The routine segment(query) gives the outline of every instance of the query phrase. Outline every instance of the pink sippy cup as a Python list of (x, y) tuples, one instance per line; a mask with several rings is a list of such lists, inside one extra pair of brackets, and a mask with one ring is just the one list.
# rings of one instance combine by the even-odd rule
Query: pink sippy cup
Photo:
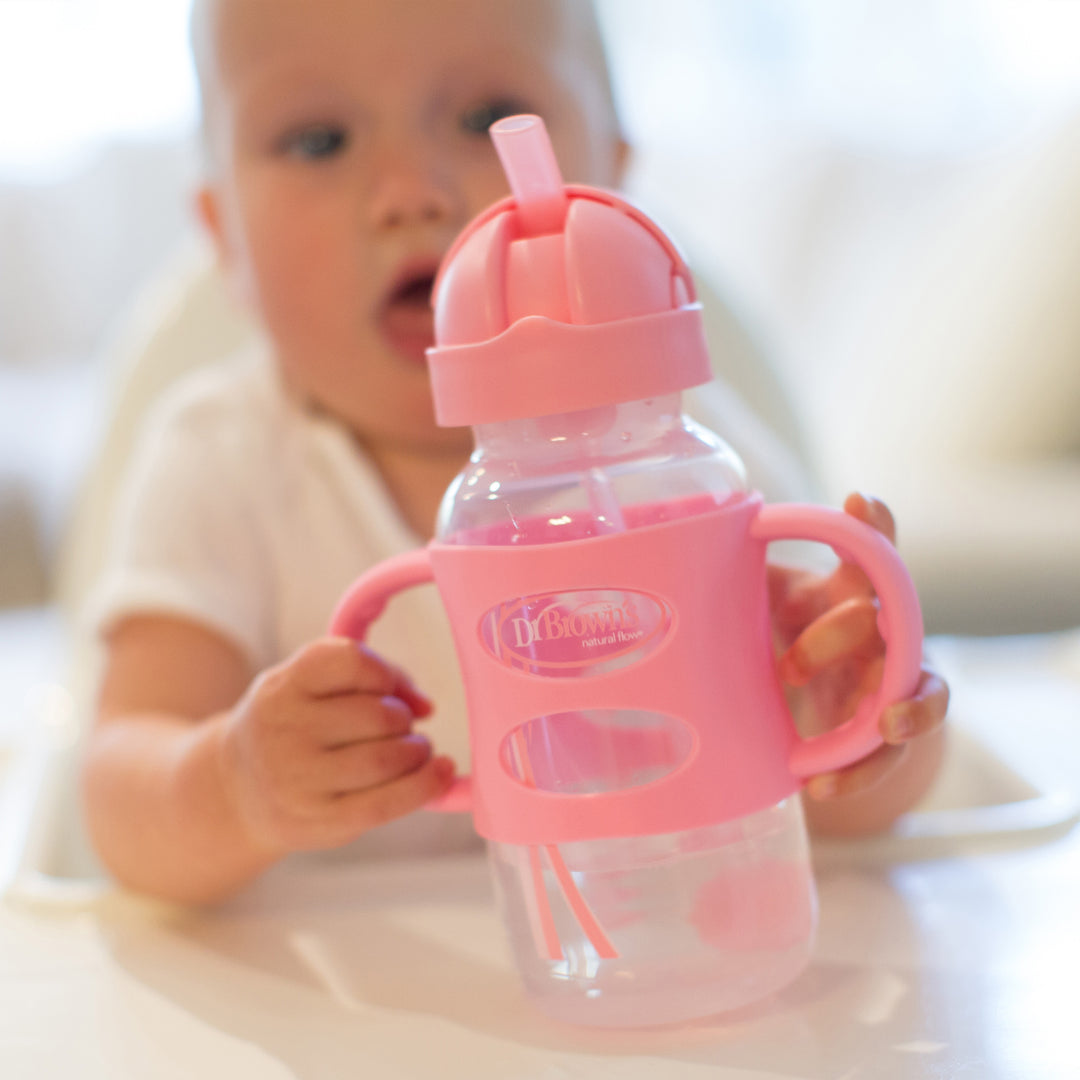
[[(435, 288), (436, 345), (428, 353), (437, 418), (442, 425), (473, 425), (477, 449), (442, 501), (436, 539), (422, 550), (382, 562), (352, 585), (332, 619), (332, 632), (361, 638), (393, 592), (434, 579), (450, 617), (466, 689), (474, 771), (437, 808), (469, 810), (489, 849), (499, 902), (528, 994), (548, 1013), (572, 1022), (611, 1027), (674, 1023), (747, 1005), (789, 983), (809, 961), (817, 906), (799, 794), (804, 777), (851, 763), (879, 746), (878, 718), (884, 706), (913, 692), (921, 665), (922, 623), (914, 588), (896, 552), (882, 536), (837, 510), (795, 505), (767, 506), (746, 487), (741, 462), (719, 438), (681, 414), (680, 392), (711, 378), (693, 281), (674, 245), (640, 211), (612, 193), (563, 182), (541, 120), (519, 115), (490, 129), (513, 192), (473, 221), (446, 255)], [(782, 537), (821, 541), (863, 566), (878, 592), (887, 654), (882, 685), (843, 727), (809, 740), (798, 737), (775, 670), (766, 588), (766, 544)]]

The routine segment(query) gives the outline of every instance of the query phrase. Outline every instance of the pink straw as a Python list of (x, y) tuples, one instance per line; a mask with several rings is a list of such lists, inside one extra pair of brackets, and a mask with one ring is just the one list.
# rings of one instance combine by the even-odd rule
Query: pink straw
[[(544, 845), (544, 850), (562, 890), (563, 896), (586, 936), (600, 957), (606, 959), (617, 958), (618, 954), (603, 930), (587, 902), (578, 889), (556, 845)], [(535, 899), (535, 913), (539, 920), (541, 934), (534, 925), (534, 939), (542, 940), (549, 959), (561, 959), (563, 954), (548, 901), (539, 859), (539, 849), (530, 845), (529, 852)], [(520, 728), (513, 733), (512, 739), (523, 781), (528, 787), (536, 788), (535, 778), (528, 759), (522, 730)], [(529, 905), (531, 917), (534, 905)]]
[(524, 235), (532, 237), (561, 231), (568, 207), (568, 202), (557, 160), (544, 124), (539, 117), (525, 114), (499, 120), (490, 127), (489, 131), (517, 204), (518, 221)]

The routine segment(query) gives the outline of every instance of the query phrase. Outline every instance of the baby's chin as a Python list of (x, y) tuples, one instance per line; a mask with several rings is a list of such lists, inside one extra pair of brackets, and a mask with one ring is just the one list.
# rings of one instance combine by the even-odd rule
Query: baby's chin
[(385, 319), (380, 325), (380, 337), (385, 348), (394, 358), (412, 364), (425, 371), (427, 367), (426, 350), (434, 344), (434, 335), (432, 330), (398, 325), (387, 326)]
[(402, 417), (395, 422), (366, 420), (351, 424), (344, 421), (360, 444), (368, 451), (375, 454), (387, 453), (443, 459), (452, 459), (459, 468), (474, 448), (470, 428), (443, 428), (417, 417), (408, 418)]
[(441, 427), (436, 423), (426, 365), (410, 363), (412, 377), (394, 380), (393, 386), (384, 385), (380, 394), (366, 395), (350, 400), (332, 388), (323, 388), (308, 395), (311, 408), (320, 414), (332, 418), (349, 430), (363, 446), (373, 451), (395, 451), (421, 454), (466, 456), (472, 451), (472, 435), (469, 427)]

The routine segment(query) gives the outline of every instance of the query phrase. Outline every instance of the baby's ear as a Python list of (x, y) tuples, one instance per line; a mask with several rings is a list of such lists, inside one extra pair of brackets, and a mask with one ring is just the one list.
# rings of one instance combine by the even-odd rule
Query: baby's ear
[(243, 307), (249, 306), (248, 291), (241, 282), (240, 272), (224, 218), (220, 193), (212, 184), (204, 183), (196, 189), (193, 200), (196, 217), (212, 242), (216, 253), (218, 265), (232, 301)]
[(229, 261), (222, 217), (219, 194), (213, 186), (204, 183), (197, 188), (193, 200), (196, 217), (209, 236), (213, 243), (219, 259), (224, 266)]

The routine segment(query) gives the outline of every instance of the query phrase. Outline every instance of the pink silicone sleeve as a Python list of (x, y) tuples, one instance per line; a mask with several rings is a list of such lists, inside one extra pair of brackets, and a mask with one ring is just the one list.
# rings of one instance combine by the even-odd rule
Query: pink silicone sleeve
[(832, 547), (841, 558), (855, 562), (867, 573), (881, 604), (877, 625), (887, 645), (883, 677), (878, 691), (863, 701), (853, 718), (837, 728), (814, 738), (798, 740), (792, 751), (790, 765), (793, 774), (803, 777), (844, 767), (872, 752), (884, 742), (879, 727), (879, 716), (887, 706), (911, 696), (918, 684), (922, 664), (923, 622), (917, 594), (907, 570), (891, 543), (873, 528), (840, 511), (799, 504), (783, 504), (762, 507), (751, 533), (760, 540), (803, 539), (822, 542)]
[[(369, 627), (382, 612), (391, 597), (404, 589), (434, 580), (428, 548), (424, 548), (387, 559), (364, 574), (350, 587), (340, 601), (331, 618), (330, 633), (351, 638), (358, 641), (363, 640)], [(471, 785), (468, 777), (459, 777), (444, 796), (427, 804), (426, 809), (450, 812), (469, 812), (471, 808)]]

